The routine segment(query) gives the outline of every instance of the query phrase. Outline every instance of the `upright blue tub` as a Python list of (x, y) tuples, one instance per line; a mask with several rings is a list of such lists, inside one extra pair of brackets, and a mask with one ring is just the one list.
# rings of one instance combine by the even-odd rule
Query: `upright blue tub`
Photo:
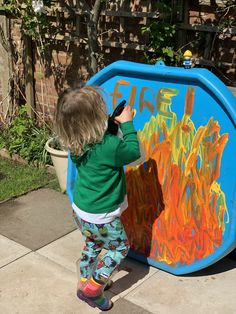
[[(137, 163), (125, 167), (129, 206), (122, 217), (131, 245), (130, 256), (153, 266), (177, 275), (194, 272), (210, 265), (222, 258), (236, 247), (236, 99), (224, 84), (213, 74), (206, 69), (170, 67), (160, 62), (155, 66), (124, 61), (119, 61), (109, 65), (89, 80), (88, 85), (100, 85), (110, 113), (124, 98), (136, 111), (134, 122), (138, 134), (142, 151), (142, 159)], [(76, 170), (69, 157), (68, 167), (67, 192), (71, 203)]]

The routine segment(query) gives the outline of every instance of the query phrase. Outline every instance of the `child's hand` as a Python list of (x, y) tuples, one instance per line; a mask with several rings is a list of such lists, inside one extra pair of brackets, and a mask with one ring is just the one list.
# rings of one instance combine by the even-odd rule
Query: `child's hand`
[(115, 117), (115, 121), (119, 123), (123, 123), (128, 121), (132, 121), (133, 119), (134, 114), (134, 110), (129, 106), (125, 106), (125, 107), (120, 115)]

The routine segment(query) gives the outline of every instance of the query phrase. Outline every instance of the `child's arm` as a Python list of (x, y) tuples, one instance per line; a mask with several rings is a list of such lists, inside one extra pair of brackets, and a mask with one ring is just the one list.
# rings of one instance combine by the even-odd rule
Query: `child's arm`
[(123, 141), (122, 139), (116, 149), (115, 160), (116, 166), (122, 166), (130, 163), (140, 158), (140, 154), (139, 143), (137, 137), (137, 133), (133, 125), (133, 117), (134, 113), (132, 108), (130, 106), (126, 106), (123, 110), (121, 114), (119, 116), (115, 117), (115, 119), (119, 124), (120, 122), (120, 127), (123, 134)]
[(132, 119), (131, 121), (123, 122), (120, 126), (121, 130), (123, 134), (123, 141), (122, 139), (117, 147), (115, 157), (115, 162), (116, 166), (122, 166), (130, 163), (140, 158), (141, 154), (140, 152), (139, 143), (137, 137), (137, 133), (133, 125)]

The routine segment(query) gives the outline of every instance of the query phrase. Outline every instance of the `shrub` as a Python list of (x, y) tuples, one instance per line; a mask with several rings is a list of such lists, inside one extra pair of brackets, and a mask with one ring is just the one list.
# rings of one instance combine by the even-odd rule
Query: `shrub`
[(38, 166), (43, 164), (47, 164), (51, 163), (50, 157), (45, 149), (45, 144), (50, 136), (50, 129), (46, 126), (38, 127), (33, 119), (28, 116), (26, 106), (22, 106), (19, 111), (18, 115), (7, 125), (1, 127), (0, 140), (0, 148), (6, 148), (11, 156), (14, 154), (18, 154), (20, 156), (28, 162)]
[[(166, 65), (182, 65), (183, 60), (183, 56), (181, 52), (177, 48), (177, 40), (176, 36), (177, 28), (172, 19), (174, 14), (175, 14), (175, 10), (172, 6), (172, 1), (158, 1), (156, 6), (160, 14), (159, 19), (151, 22), (148, 26), (142, 27), (142, 34), (147, 34), (149, 37), (149, 42), (147, 45), (144, 55), (147, 63), (154, 64), (160, 60), (164, 61)], [(152, 52), (148, 50), (151, 48)]]

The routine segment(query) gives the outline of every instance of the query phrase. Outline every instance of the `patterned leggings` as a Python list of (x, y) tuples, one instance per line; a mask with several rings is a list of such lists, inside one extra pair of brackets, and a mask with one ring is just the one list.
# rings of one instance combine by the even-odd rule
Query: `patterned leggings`
[[(85, 241), (85, 245), (82, 252), (80, 260), (80, 271), (81, 277), (88, 278), (91, 276), (96, 280), (101, 283), (106, 283), (113, 272), (121, 262), (125, 258), (127, 254), (129, 249), (129, 245), (126, 233), (123, 225), (120, 218), (115, 218), (112, 222), (103, 224), (96, 224), (87, 222), (83, 220), (73, 211), (73, 215), (76, 223), (82, 234)], [(107, 251), (99, 260), (98, 257), (99, 254), (104, 247)]]

